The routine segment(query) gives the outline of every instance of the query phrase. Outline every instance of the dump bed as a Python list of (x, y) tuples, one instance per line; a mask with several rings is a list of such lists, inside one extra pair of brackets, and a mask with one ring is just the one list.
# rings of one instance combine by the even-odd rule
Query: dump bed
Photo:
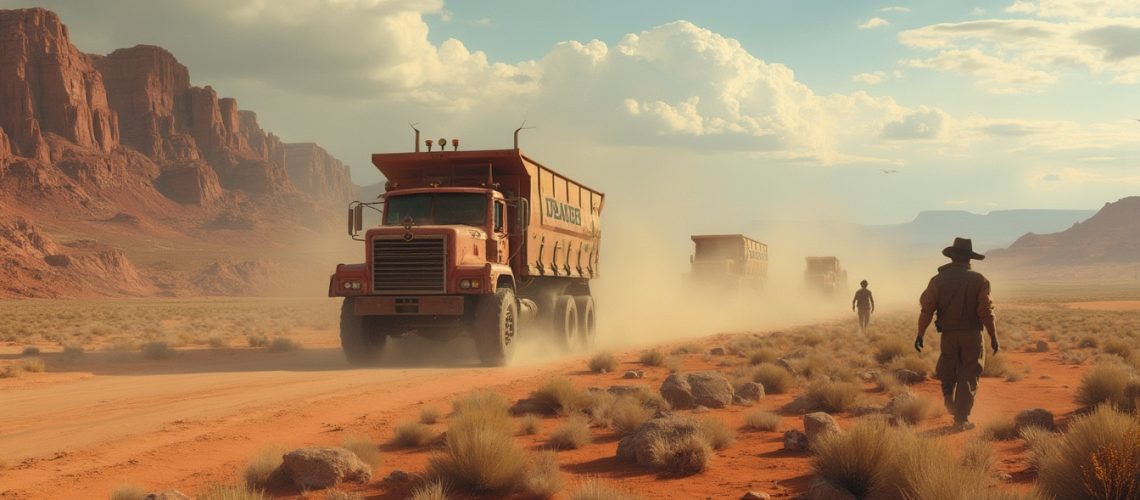
[[(484, 187), (497, 189), (512, 202), (508, 210), (511, 238), (511, 263), (517, 277), (544, 276), (591, 278), (598, 276), (598, 260), (601, 230), (600, 215), (604, 202), (604, 195), (564, 176), (524, 155), (520, 149), (499, 150), (373, 154), (372, 162), (388, 180), (388, 189), (468, 187)], [(525, 211), (525, 217), (518, 217), (520, 209)], [(524, 227), (518, 227), (520, 219), (525, 221)]]

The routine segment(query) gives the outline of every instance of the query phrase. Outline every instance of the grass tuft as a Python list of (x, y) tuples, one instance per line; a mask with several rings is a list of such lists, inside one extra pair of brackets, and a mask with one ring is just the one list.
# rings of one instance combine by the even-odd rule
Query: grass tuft
[(263, 490), (275, 484), (280, 480), (282, 475), (281, 468), (284, 451), (282, 447), (273, 446), (264, 449), (260, 452), (248, 463), (244, 472), (245, 485), (250, 489)]
[(521, 435), (533, 435), (537, 433), (540, 427), (541, 420), (538, 416), (531, 414), (527, 414), (521, 418), (519, 427)]
[(651, 349), (642, 351), (639, 357), (639, 362), (644, 365), (649, 366), (663, 366), (665, 359), (665, 355), (660, 349)]
[(744, 426), (746, 429), (760, 431), (777, 431), (782, 427), (783, 419), (780, 415), (769, 411), (753, 410), (744, 414)]
[(143, 500), (148, 493), (141, 487), (134, 485), (122, 485), (113, 490), (110, 496), (110, 500)]
[(152, 341), (142, 345), (142, 353), (144, 358), (151, 360), (164, 360), (173, 357), (174, 351), (166, 341)]
[(816, 409), (830, 413), (844, 412), (862, 398), (862, 389), (859, 384), (851, 382), (836, 382), (820, 379), (809, 384), (805, 391), (805, 395)]
[(564, 482), (554, 451), (544, 451), (533, 458), (527, 470), (523, 483), (522, 489), (529, 497), (543, 499), (551, 498), (564, 488)]
[(573, 416), (564, 423), (553, 432), (550, 437), (550, 443), (554, 448), (562, 450), (577, 449), (590, 443), (593, 439), (589, 424), (586, 418), (581, 416)]
[(590, 478), (581, 483), (569, 496), (569, 500), (640, 500), (640, 497), (626, 490), (611, 485), (597, 478)]
[(414, 447), (420, 447), (428, 444), (435, 440), (437, 436), (436, 431), (430, 426), (417, 422), (405, 422), (396, 427), (392, 441), (392, 443), (398, 446), (407, 448)]
[(588, 366), (591, 371), (596, 373), (605, 372), (612, 372), (617, 368), (618, 364), (617, 360), (610, 352), (600, 352), (591, 357), (588, 362)]
[(588, 407), (590, 403), (589, 395), (573, 386), (572, 382), (567, 377), (553, 377), (529, 395), (546, 413), (568, 415)]
[(1095, 364), (1083, 377), (1077, 390), (1077, 402), (1087, 408), (1091, 408), (1104, 403), (1112, 404), (1124, 408), (1132, 406), (1135, 402), (1127, 400), (1127, 390), (1131, 375), (1129, 367), (1119, 363), (1109, 362)]
[(302, 346), (299, 342), (287, 337), (277, 337), (271, 341), (267, 347), (267, 351), (276, 353), (296, 351)]
[(441, 409), (431, 406), (421, 408), (419, 420), (421, 423), (430, 425), (438, 422), (442, 415)]
[(414, 490), (408, 500), (449, 500), (447, 489), (441, 481), (433, 481), (418, 487)]
[(265, 494), (263, 490), (246, 486), (236, 485), (215, 484), (208, 487), (196, 497), (197, 500), (264, 500), (268, 498)]
[(1031, 448), (1031, 461), (1038, 469), (1038, 486), (1046, 495), (1057, 498), (1124, 499), (1140, 498), (1140, 479), (1136, 476), (1140, 468), (1140, 420), (1107, 406), (1100, 406), (1090, 414), (1080, 417), (1070, 422), (1068, 431), (1062, 435), (1038, 440)]
[(653, 465), (677, 477), (683, 477), (703, 472), (707, 467), (712, 455), (712, 448), (704, 439), (695, 435), (688, 435), (674, 441), (663, 439), (654, 440), (651, 444), (650, 449)]
[(380, 465), (381, 461), (381, 457), (379, 448), (376, 443), (366, 436), (358, 435), (350, 435), (345, 437), (342, 443), (342, 447), (354, 453), (360, 460), (369, 465), (374, 469)]
[(711, 417), (708, 417), (698, 420), (698, 435), (710, 446), (716, 450), (723, 450), (735, 443), (736, 437), (736, 432), (719, 420)]
[(751, 376), (753, 381), (760, 384), (764, 387), (766, 394), (782, 394), (787, 392), (795, 383), (793, 376), (784, 368), (773, 363), (760, 363), (753, 371)]
[(506, 399), (495, 393), (475, 393), (456, 400), (453, 404), (456, 410), (449, 423), (444, 451), (430, 458), (427, 470), (428, 477), (474, 492), (503, 492), (512, 490), (520, 486), (526, 472), (527, 456), (511, 436), (512, 425)]

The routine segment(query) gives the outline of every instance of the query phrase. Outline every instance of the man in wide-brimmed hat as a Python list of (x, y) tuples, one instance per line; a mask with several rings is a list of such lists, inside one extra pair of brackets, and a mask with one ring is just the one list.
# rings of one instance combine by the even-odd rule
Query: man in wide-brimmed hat
[(953, 245), (944, 249), (942, 254), (952, 259), (951, 263), (941, 266), (920, 297), (921, 311), (914, 347), (921, 353), (925, 331), (936, 314), (935, 327), (941, 334), (941, 353), (937, 363), (936, 374), (940, 380), (947, 409), (954, 415), (954, 429), (959, 430), (973, 429), (974, 425), (968, 418), (972, 408), (983, 366), (984, 349), (981, 331), (983, 327), (988, 334), (993, 354), (997, 354), (999, 345), (996, 335), (990, 295), (990, 283), (984, 276), (970, 268), (970, 260), (983, 260), (984, 256), (973, 251), (971, 239), (955, 238)]

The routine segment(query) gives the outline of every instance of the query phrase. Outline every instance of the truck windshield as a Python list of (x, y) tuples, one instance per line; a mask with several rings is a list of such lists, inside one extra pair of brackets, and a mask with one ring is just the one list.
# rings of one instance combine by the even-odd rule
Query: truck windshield
[(487, 218), (487, 196), (482, 194), (464, 193), (444, 193), (442, 194), (420, 194), (389, 197), (385, 217), (385, 225), (401, 225), (406, 217), (411, 217), (416, 225), (456, 225), (485, 226)]

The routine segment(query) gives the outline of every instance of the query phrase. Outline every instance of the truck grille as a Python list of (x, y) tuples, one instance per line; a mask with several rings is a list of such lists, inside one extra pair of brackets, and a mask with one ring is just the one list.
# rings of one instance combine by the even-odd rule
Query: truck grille
[(373, 292), (378, 293), (445, 293), (446, 263), (445, 239), (441, 236), (424, 236), (408, 241), (401, 239), (377, 239), (373, 241)]

